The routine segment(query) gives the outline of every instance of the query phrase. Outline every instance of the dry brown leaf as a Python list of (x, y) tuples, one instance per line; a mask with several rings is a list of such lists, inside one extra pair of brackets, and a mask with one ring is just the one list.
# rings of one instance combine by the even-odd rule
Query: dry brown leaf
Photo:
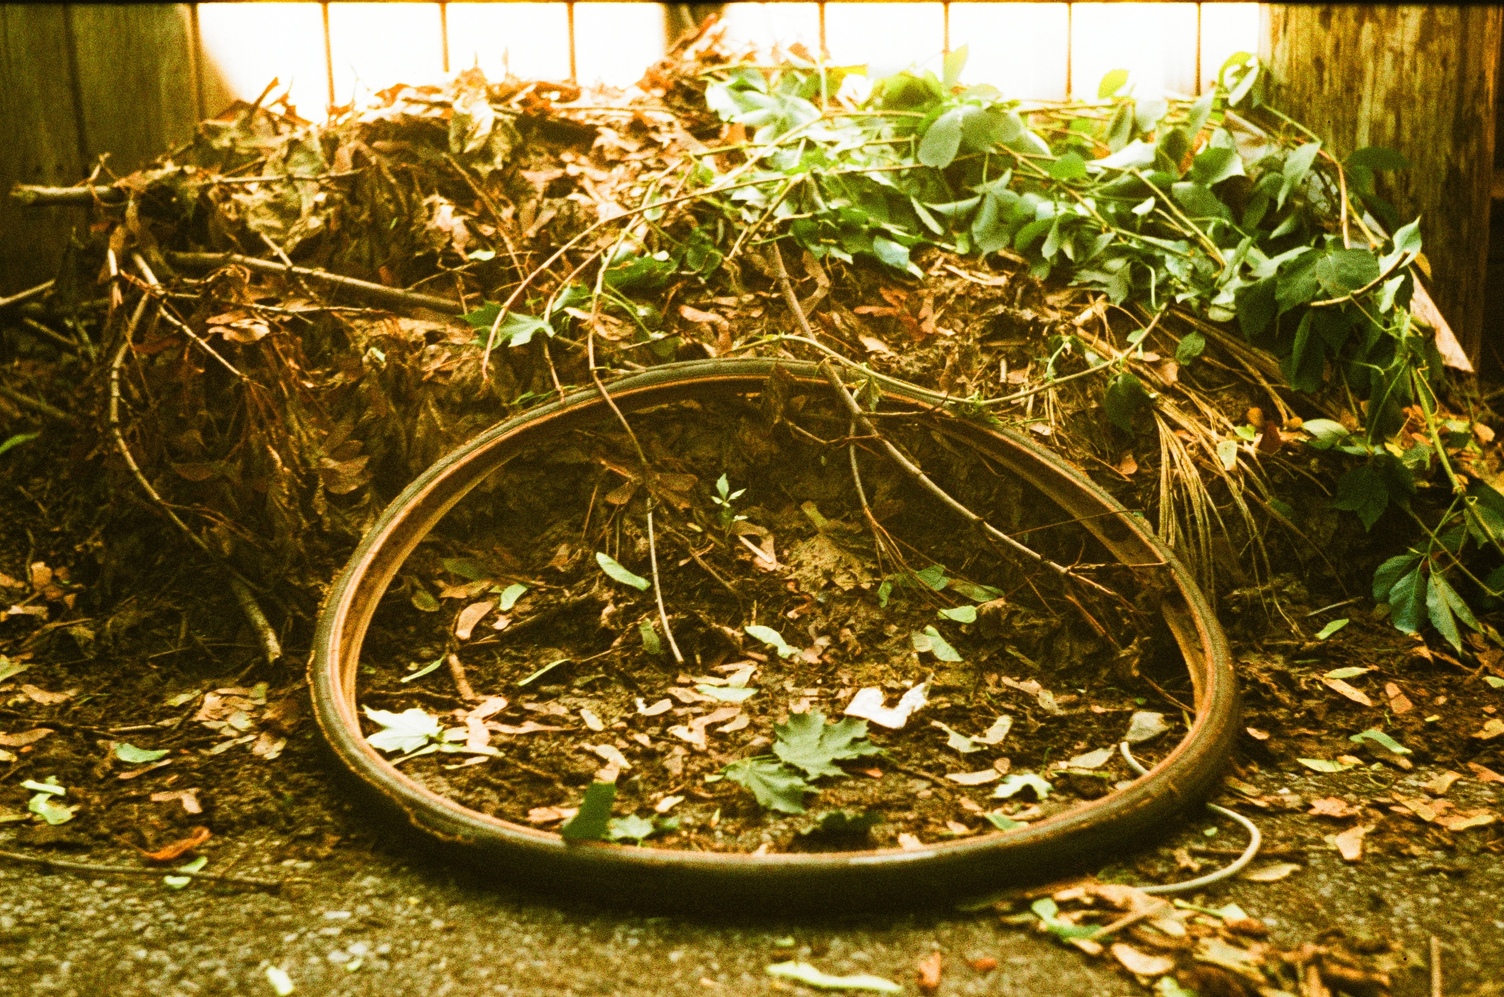
[(1444, 796), (1454, 783), (1463, 777), (1458, 772), (1448, 770), (1438, 775), (1423, 785), (1424, 789), (1433, 796)]
[[(1475, 739), (1489, 741), (1504, 735), (1504, 719), (1494, 718), (1484, 723), (1483, 727), (1470, 736)], [(28, 687), (23, 686), (23, 690)]]
[(469, 640), (474, 628), (496, 605), (495, 600), (483, 600), (466, 606), (459, 614), (455, 627), (455, 636), (461, 640)]
[(1370, 825), (1357, 825), (1334, 836), (1334, 842), (1344, 860), (1351, 863), (1359, 862), (1362, 857), (1364, 836), (1372, 829)]
[(1335, 679), (1323, 678), (1322, 682), (1329, 688), (1350, 700), (1364, 706), (1370, 707), (1374, 705), (1372, 699), (1366, 694), (1342, 679)]
[(945, 778), (962, 786), (974, 786), (983, 785), (995, 781), (1001, 777), (1001, 773), (994, 768), (964, 773), (947, 773)]
[(212, 836), (210, 829), (203, 826), (195, 826), (187, 837), (177, 840), (154, 851), (143, 851), (143, 859), (155, 863), (169, 863), (177, 860), (187, 853), (207, 842)]
[(1344, 818), (1358, 815), (1360, 810), (1341, 798), (1334, 797), (1318, 798), (1311, 801), (1311, 809), (1307, 812), (1312, 815), (1336, 818)]
[(486, 725), (489, 730), (510, 735), (519, 735), (542, 732), (561, 731), (567, 729), (559, 726), (544, 725), (528, 719), (522, 725), (510, 725), (487, 721)]
[(559, 822), (575, 816), (578, 812), (578, 808), (572, 807), (563, 807), (545, 806), (530, 809), (526, 818), (529, 823), (541, 825)]
[(897, 837), (897, 842), (901, 849), (907, 851), (921, 850), (925, 847), (922, 841), (915, 835), (908, 833), (900, 833)]
[(1173, 970), (1177, 962), (1171, 957), (1146, 953), (1127, 944), (1119, 942), (1112, 945), (1110, 951), (1120, 964), (1134, 974), (1147, 977), (1160, 976)]
[(1248, 881), (1260, 883), (1269, 883), (1282, 880), (1303, 867), (1295, 863), (1283, 862), (1268, 865), (1241, 873), (1240, 878)]
[(1408, 712), (1413, 709), (1413, 704), (1396, 683), (1388, 682), (1385, 686), (1385, 693), (1391, 712), (1397, 715)]
[(920, 990), (925, 993), (933, 993), (940, 987), (942, 968), (942, 954), (937, 951), (919, 962), (917, 969), (917, 984)]
[(267, 761), (275, 760), (285, 749), (288, 739), (263, 730), (250, 748), (253, 755), (260, 757)]
[(56, 693), (47, 691), (31, 684), (24, 684), (20, 687), (22, 692), (30, 700), (40, 705), (56, 705), (67, 701), (75, 695), (76, 690)]
[(17, 747), (24, 747), (35, 743), (54, 732), (51, 728), (40, 727), (22, 733), (10, 734), (0, 734), (0, 747), (12, 748)]
[(1504, 784), (1504, 776), (1481, 764), (1476, 762), (1468, 762), (1467, 766), (1481, 782)]

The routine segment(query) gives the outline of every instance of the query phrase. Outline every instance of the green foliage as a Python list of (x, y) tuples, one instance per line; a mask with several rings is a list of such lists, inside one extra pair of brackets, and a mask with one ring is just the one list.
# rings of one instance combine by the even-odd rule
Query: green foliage
[(651, 582), (647, 579), (632, 572), (613, 558), (603, 552), (597, 552), (595, 556), (597, 562), (604, 573), (614, 581), (642, 591), (648, 590), (651, 586)]
[(560, 827), (560, 835), (566, 842), (598, 841), (606, 838), (611, 820), (611, 811), (616, 793), (615, 782), (592, 782), (585, 792), (577, 813)]
[(798, 773), (782, 764), (775, 756), (758, 756), (731, 763), (722, 770), (725, 777), (752, 791), (759, 805), (767, 809), (789, 814), (803, 813), (805, 809), (803, 802), (804, 795), (815, 790)]
[(775, 726), (774, 754), (785, 764), (803, 771), (811, 779), (826, 777), (845, 777), (845, 772), (833, 763), (882, 753), (880, 748), (866, 740), (867, 725), (864, 720), (848, 717), (834, 724), (827, 724), (824, 714), (814, 711), (791, 715), (786, 723)]

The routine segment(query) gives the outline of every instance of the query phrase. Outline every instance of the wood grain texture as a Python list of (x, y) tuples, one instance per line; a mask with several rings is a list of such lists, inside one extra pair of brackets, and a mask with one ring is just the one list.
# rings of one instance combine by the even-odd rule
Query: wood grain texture
[(1420, 214), (1426, 254), (1433, 269), (1432, 295), (1474, 363), (1478, 362), (1483, 335), (1498, 62), (1504, 10), (1496, 6), (1270, 5), (1265, 53), (1273, 78), (1268, 100), (1327, 139), (1328, 147), (1339, 158), (1366, 145), (1397, 149), (1414, 165), (1411, 170), (1389, 174), (1380, 180), (1380, 191), (1407, 220)]
[(73, 35), (78, 77), (77, 83), (86, 149), (91, 157), (110, 152), (109, 168), (120, 175), (136, 169), (190, 137), (199, 119), (199, 92), (197, 48), (189, 6), (181, 4), (102, 5), (72, 5), (67, 8)]
[(68, 68), (71, 62), (65, 9), (61, 6), (0, 4), (0, 147), (0, 295), (15, 292), (53, 277), (68, 231), (83, 218), (75, 209), (27, 209), (12, 201), (7, 194), (15, 183), (73, 184), (85, 175), (77, 112)]

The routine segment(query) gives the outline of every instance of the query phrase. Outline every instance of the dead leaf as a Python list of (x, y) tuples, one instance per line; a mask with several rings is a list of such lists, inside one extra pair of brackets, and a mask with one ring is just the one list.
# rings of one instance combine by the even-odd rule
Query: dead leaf
[(897, 843), (902, 850), (909, 851), (921, 850), (925, 847), (922, 841), (915, 835), (908, 833), (900, 833), (897, 837)]
[(503, 696), (490, 696), (477, 705), (464, 713), (464, 720), (485, 720), (505, 709), (508, 705), (508, 700)]
[(1176, 960), (1168, 956), (1152, 955), (1141, 951), (1125, 943), (1118, 942), (1111, 945), (1110, 951), (1120, 964), (1134, 974), (1147, 977), (1160, 976), (1173, 970), (1176, 965)]
[(1341, 679), (1322, 678), (1322, 682), (1329, 688), (1350, 700), (1364, 706), (1370, 707), (1374, 705), (1372, 699), (1365, 693)]
[(12, 748), (19, 747), (24, 747), (35, 743), (55, 732), (51, 729), (43, 727), (24, 732), (13, 734), (0, 734), (0, 747)]
[(1303, 867), (1295, 863), (1283, 862), (1264, 866), (1260, 868), (1246, 871), (1240, 874), (1240, 878), (1248, 881), (1260, 883), (1269, 883), (1282, 880)]
[(933, 993), (940, 987), (942, 968), (942, 954), (937, 951), (919, 962), (917, 969), (918, 980), (917, 984), (920, 990), (925, 993)]
[(665, 698), (649, 706), (645, 705), (642, 699), (637, 699), (637, 711), (639, 715), (650, 717), (659, 715), (666, 712), (672, 708), (672, 700)]
[(196, 796), (197, 789), (188, 789), (184, 790), (164, 791), (151, 794), (150, 798), (151, 802), (178, 802), (188, 814), (195, 815), (202, 813), (202, 807)]
[[(1504, 735), (1504, 719), (1493, 718), (1487, 721), (1481, 729), (1471, 735), (1472, 738), (1486, 741), (1494, 739)], [(23, 690), (29, 687), (23, 686)]]
[(1001, 777), (1001, 773), (994, 768), (964, 773), (947, 773), (946, 778), (960, 785), (967, 786), (974, 786), (983, 785), (995, 781)]
[(482, 600), (465, 607), (459, 614), (455, 627), (455, 636), (461, 640), (469, 640), (474, 628), (496, 605), (495, 600)]
[(262, 731), (251, 747), (252, 754), (267, 761), (275, 760), (285, 749), (287, 742), (287, 737), (278, 736), (268, 731)]
[(1358, 815), (1360, 810), (1341, 798), (1333, 797), (1311, 800), (1311, 809), (1307, 812), (1312, 815), (1336, 818), (1345, 818)]
[(172, 758), (161, 760), (146, 766), (132, 770), (122, 772), (117, 775), (117, 779), (121, 781), (129, 781), (155, 770), (171, 764)]
[(1493, 824), (1498, 820), (1497, 815), (1486, 811), (1462, 813), (1440, 817), (1435, 822), (1440, 826), (1445, 827), (1448, 831), (1456, 833)]
[(878, 338), (868, 335), (859, 335), (858, 338), (860, 343), (868, 353), (885, 354), (891, 354), (892, 351), (888, 345)]
[(998, 964), (998, 959), (991, 957), (979, 957), (967, 961), (969, 965), (975, 971), (984, 973), (989, 972), (997, 968)]
[(1473, 762), (1468, 762), (1467, 766), (1481, 782), (1488, 783), (1495, 783), (1504, 784), (1504, 776), (1479, 763)]
[(1385, 693), (1391, 712), (1397, 715), (1408, 712), (1413, 709), (1413, 704), (1396, 683), (1390, 682), (1385, 684)]
[(29, 567), (28, 574), (31, 586), (35, 590), (43, 590), (52, 584), (54, 575), (52, 570), (43, 561), (33, 562)]
[(20, 689), (27, 698), (40, 705), (55, 705), (65, 702), (70, 699), (76, 694), (76, 690), (56, 693), (47, 691), (30, 684), (23, 684)]
[(544, 825), (569, 819), (578, 813), (578, 808), (572, 807), (562, 807), (546, 806), (529, 809), (526, 820), (531, 824)]
[(1448, 770), (1438, 775), (1423, 785), (1424, 789), (1433, 796), (1444, 796), (1454, 783), (1462, 777), (1458, 772)]
[(207, 842), (212, 836), (210, 829), (203, 826), (195, 826), (188, 836), (150, 852), (143, 851), (143, 859), (155, 863), (169, 863), (177, 860), (187, 853)]
[(1368, 825), (1357, 825), (1334, 836), (1334, 842), (1344, 860), (1351, 863), (1359, 862), (1362, 857), (1364, 836), (1373, 828)]
[(1119, 473), (1126, 477), (1130, 477), (1138, 472), (1139, 466), (1134, 454), (1130, 452), (1125, 454), (1118, 464), (1117, 469)]

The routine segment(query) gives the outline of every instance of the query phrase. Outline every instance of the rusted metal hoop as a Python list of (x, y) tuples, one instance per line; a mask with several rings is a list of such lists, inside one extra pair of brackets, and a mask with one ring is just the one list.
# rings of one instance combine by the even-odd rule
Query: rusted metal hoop
[[(363, 639), (378, 603), (409, 554), (459, 500), (505, 461), (542, 439), (611, 414), (597, 390), (586, 389), (496, 425), (435, 463), (386, 508), (336, 580), (320, 612), (309, 674), (317, 722), (335, 755), (379, 800), (401, 812), (412, 825), (502, 878), (557, 891), (685, 909), (697, 905), (857, 910), (865, 904), (916, 905), (975, 895), (1014, 882), (1056, 875), (1160, 832), (1209, 795), (1235, 740), (1239, 712), (1235, 679), (1226, 639), (1211, 609), (1185, 569), (1138, 518), (1076, 470), (1015, 432), (949, 419), (947, 429), (1040, 490), (1083, 523), (1121, 563), (1167, 562), (1168, 581), (1161, 611), (1182, 652), (1194, 689), (1196, 715), (1189, 734), (1155, 768), (1128, 786), (1020, 829), (927, 845), (921, 849), (751, 855), (701, 852), (602, 843), (566, 844), (559, 836), (472, 810), (417, 783), (371, 748), (360, 731), (356, 702), (357, 669)], [(832, 391), (814, 363), (765, 359), (698, 361), (660, 366), (616, 381), (608, 390), (623, 412), (696, 397), (759, 391), (777, 366), (811, 394)], [(884, 404), (929, 409), (928, 401), (887, 386)]]

